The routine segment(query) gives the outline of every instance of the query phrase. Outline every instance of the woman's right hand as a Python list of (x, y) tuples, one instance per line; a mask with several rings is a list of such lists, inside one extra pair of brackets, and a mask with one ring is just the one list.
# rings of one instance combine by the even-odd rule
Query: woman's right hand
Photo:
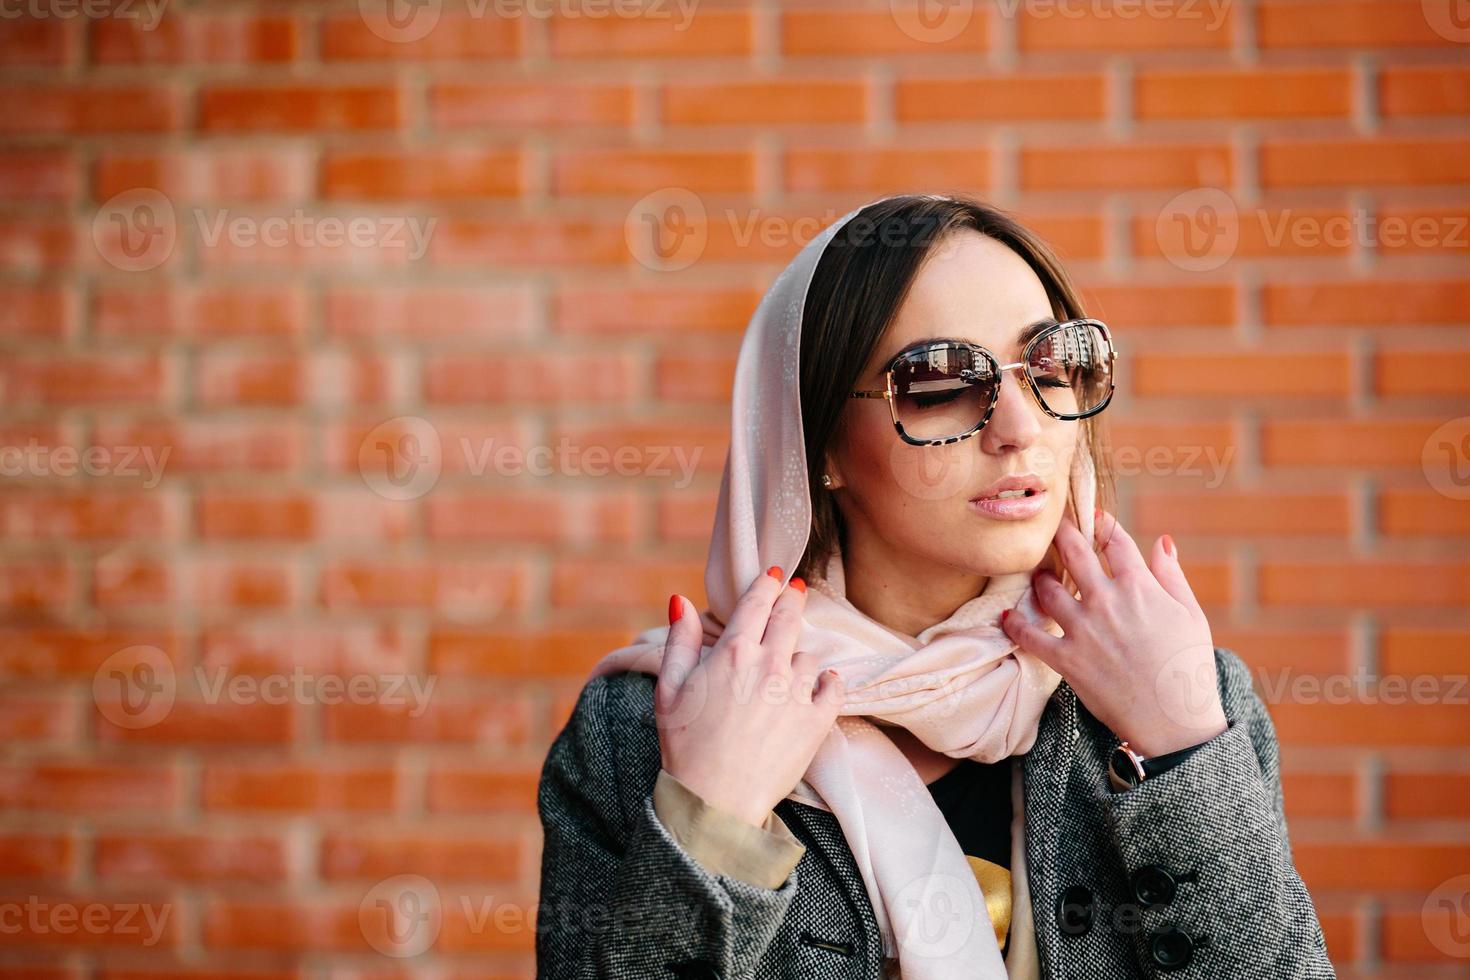
[(798, 577), (783, 589), (776, 567), (756, 579), (737, 603), (729, 622), (702, 663), (703, 628), (690, 602), (677, 594), (671, 598), (671, 625), (655, 689), (654, 702), (664, 768), (711, 805), (726, 810), (755, 826), (761, 826), (772, 809), (796, 786), (836, 719), (844, 700), (844, 684), (835, 670), (818, 671), (817, 655), (793, 651), (800, 632), (806, 596), (804, 583)]

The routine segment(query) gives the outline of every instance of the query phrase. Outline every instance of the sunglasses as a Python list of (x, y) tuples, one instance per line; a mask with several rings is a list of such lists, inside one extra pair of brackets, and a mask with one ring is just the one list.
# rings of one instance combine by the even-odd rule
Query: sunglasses
[(1025, 386), (1040, 409), (1050, 417), (1062, 420), (1081, 420), (1104, 410), (1113, 395), (1116, 352), (1108, 328), (1100, 319), (1080, 318), (1054, 324), (1039, 331), (1025, 346), (1019, 361), (1003, 365), (989, 349), (961, 341), (936, 341), (898, 355), (887, 365), (885, 389), (851, 391), (850, 398), (886, 398), (896, 431), (907, 444), (921, 446), (948, 444), (970, 437), (983, 428), (995, 410), (1004, 373), (1021, 367)]

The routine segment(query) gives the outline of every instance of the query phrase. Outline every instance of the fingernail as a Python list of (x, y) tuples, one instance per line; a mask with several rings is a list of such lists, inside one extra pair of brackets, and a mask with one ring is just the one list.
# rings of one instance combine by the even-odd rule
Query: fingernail
[(780, 581), (783, 577), (783, 571), (779, 566), (773, 565), (767, 570), (766, 574)]
[(1003, 625), (1006, 620), (1006, 618), (1009, 614), (1010, 610), (1006, 609), (1001, 612), (1000, 617), (1000, 621)]
[(789, 582), (790, 586), (804, 593), (806, 592), (806, 584), (802, 578), (798, 577), (794, 577)]
[(1162, 544), (1167, 555), (1176, 560), (1178, 559), (1177, 549), (1171, 536), (1165, 533), (1162, 537)]
[(680, 619), (682, 615), (682, 606), (676, 593), (670, 597), (669, 604), (669, 622), (671, 626)]
[(1102, 511), (1100, 507), (1095, 509), (1094, 518), (1095, 523), (1100, 520), (1102, 515)]

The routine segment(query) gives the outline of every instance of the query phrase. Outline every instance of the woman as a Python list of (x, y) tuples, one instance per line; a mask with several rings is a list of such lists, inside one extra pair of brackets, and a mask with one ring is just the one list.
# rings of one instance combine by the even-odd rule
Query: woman
[(1096, 426), (1112, 395), (1117, 353), (1107, 326), (1087, 318), (1065, 273), (1045, 245), (1004, 213), (966, 199), (912, 194), (882, 199), (835, 221), (791, 260), (754, 313), (736, 364), (732, 435), (706, 571), (707, 610), (672, 596), (669, 628), (650, 629), (599, 662), (545, 762), (537, 800), (545, 833), (537, 943), (538, 977), (929, 978), (1332, 977), (1319, 921), (1291, 860), (1273, 726), (1238, 656), (1216, 646), (1166, 534), (1145, 555), (1107, 510), (1094, 509), (1104, 468)]

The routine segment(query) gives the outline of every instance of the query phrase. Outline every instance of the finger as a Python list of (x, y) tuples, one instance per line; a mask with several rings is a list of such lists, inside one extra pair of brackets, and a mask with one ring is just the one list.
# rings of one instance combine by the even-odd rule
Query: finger
[(757, 576), (737, 602), (722, 637), (744, 637), (751, 640), (753, 646), (758, 646), (766, 628), (775, 601), (782, 592), (784, 577), (779, 568), (773, 567)]
[(1100, 593), (1110, 585), (1111, 581), (1102, 567), (1092, 545), (1073, 521), (1064, 516), (1058, 527), (1055, 542), (1066, 570), (1077, 584), (1084, 598)]
[[(1177, 547), (1169, 535), (1163, 535), (1155, 542), (1151, 554), (1150, 567), (1155, 577), (1166, 592), (1188, 609), (1202, 613), (1202, 609), (1184, 573), (1178, 558)], [(1175, 551), (1171, 556), (1170, 550)]]
[(836, 669), (828, 668), (819, 675), (818, 686), (814, 694), (813, 703), (829, 710), (834, 717), (838, 714), (845, 703), (846, 697), (845, 683)]
[(789, 665), (802, 627), (802, 613), (806, 599), (805, 583), (799, 578), (793, 578), (788, 586), (782, 590), (774, 604), (761, 641), (762, 646), (767, 649), (773, 660)]
[(669, 706), (693, 670), (699, 663), (703, 634), (699, 618), (693, 612), (692, 604), (679, 594), (671, 596), (670, 609), (671, 625), (664, 645), (664, 655), (659, 668), (655, 689), (656, 704), (661, 708)]
[(1016, 609), (1011, 609), (1001, 618), (1001, 627), (1004, 633), (1023, 650), (1034, 655), (1062, 674), (1060, 665), (1064, 656), (1064, 640), (1049, 633), (1027, 620), (1025, 614)]
[(796, 695), (796, 700), (809, 704), (813, 701), (820, 683), (820, 676), (824, 668), (821, 655), (810, 651), (798, 651), (792, 655), (791, 666), (791, 686)]
[(1048, 571), (1039, 571), (1033, 577), (1033, 586), (1038, 607), (1060, 625), (1067, 635), (1076, 635), (1080, 624), (1085, 615), (1081, 601), (1069, 593), (1057, 578)]
[(1111, 513), (1100, 509), (1096, 523), (1099, 538), (1105, 542), (1103, 549), (1115, 579), (1130, 575), (1140, 575), (1151, 574), (1135, 541)]

